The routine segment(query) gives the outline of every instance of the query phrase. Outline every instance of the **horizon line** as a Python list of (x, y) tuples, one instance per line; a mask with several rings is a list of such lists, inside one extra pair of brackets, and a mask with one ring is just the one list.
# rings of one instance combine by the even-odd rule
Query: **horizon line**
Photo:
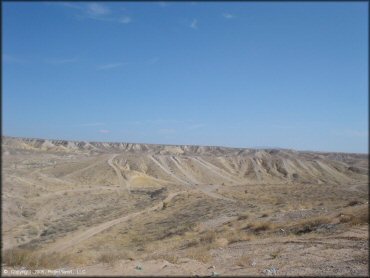
[(59, 141), (76, 142), (100, 143), (119, 144), (133, 144), (144, 145), (167, 146), (174, 146), (178, 147), (185, 146), (205, 147), (216, 148), (239, 149), (243, 149), (244, 150), (248, 149), (261, 150), (286, 150), (300, 152), (324, 153), (333, 153), (350, 154), (354, 154), (369, 155), (369, 152), (354, 152), (334, 151), (300, 150), (292, 148), (272, 147), (257, 147), (259, 146), (251, 147), (235, 147), (216, 145), (204, 145), (198, 144), (200, 145), (192, 144), (173, 144), (153, 143), (135, 142), (113, 141), (101, 141), (79, 140), (57, 139), (51, 138), (47, 138), (25, 137), (5, 135), (2, 134), (1, 139), (6, 138), (18, 139), (41, 140)]

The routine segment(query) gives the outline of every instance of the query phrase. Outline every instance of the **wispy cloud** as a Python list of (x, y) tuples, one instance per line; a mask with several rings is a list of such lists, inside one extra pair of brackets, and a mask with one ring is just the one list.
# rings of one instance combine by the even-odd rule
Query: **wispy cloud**
[(194, 29), (198, 29), (198, 23), (197, 19), (193, 19), (190, 25), (190, 28)]
[(106, 64), (98, 66), (97, 69), (98, 70), (108, 70), (120, 67), (126, 64), (124, 63), (109, 63), (111, 64)]
[(131, 17), (127, 16), (124, 16), (119, 19), (118, 20), (120, 23), (127, 24), (131, 22), (132, 21)]
[(231, 19), (235, 18), (235, 15), (228, 13), (223, 13), (222, 16), (227, 19)]
[(98, 131), (100, 132), (98, 133), (102, 133), (105, 134), (110, 133), (110, 130), (102, 129)]
[(81, 19), (82, 18), (86, 18), (94, 20), (109, 22), (114, 22), (123, 24), (127, 24), (132, 22), (132, 18), (126, 14), (122, 14), (122, 12), (126, 12), (124, 8), (112, 10), (106, 5), (99, 3), (78, 4), (66, 3), (60, 3), (61, 6), (72, 9), (81, 11), (76, 16)]
[(68, 58), (66, 59), (61, 58), (57, 59), (50, 59), (46, 60), (46, 64), (47, 63), (55, 65), (60, 65), (64, 64), (73, 63), (77, 61), (77, 59), (75, 58)]
[(98, 3), (88, 3), (86, 7), (86, 13), (94, 17), (107, 15), (111, 13), (110, 9), (106, 6)]
[(62, 2), (58, 3), (51, 3), (54, 4), (59, 5), (65, 7), (74, 9), (78, 10), (82, 10), (83, 9), (80, 5), (69, 3), (71, 2)]

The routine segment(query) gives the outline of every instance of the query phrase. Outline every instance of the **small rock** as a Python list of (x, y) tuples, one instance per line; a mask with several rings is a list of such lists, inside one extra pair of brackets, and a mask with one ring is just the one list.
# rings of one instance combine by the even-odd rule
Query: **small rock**
[(215, 266), (211, 266), (207, 269), (215, 269)]
[(264, 271), (262, 272), (268, 276), (275, 275), (277, 274), (277, 270), (273, 267), (271, 267), (271, 268), (263, 270)]
[(215, 277), (219, 276), (219, 275), (217, 272), (213, 271), (212, 271), (212, 275), (210, 276)]
[(136, 266), (135, 269), (138, 270), (142, 270), (142, 267), (140, 266)]
[(254, 260), (251, 264), (253, 267), (256, 266), (256, 262)]

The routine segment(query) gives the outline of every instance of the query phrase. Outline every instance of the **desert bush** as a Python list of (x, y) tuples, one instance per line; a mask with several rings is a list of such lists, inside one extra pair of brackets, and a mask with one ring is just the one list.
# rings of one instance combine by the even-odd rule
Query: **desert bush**
[(166, 254), (164, 255), (156, 256), (155, 259), (162, 259), (167, 261), (173, 264), (178, 264), (180, 258), (176, 255), (170, 254)]
[(233, 231), (226, 235), (226, 238), (228, 242), (228, 244), (230, 244), (242, 241), (248, 241), (252, 239), (252, 237), (244, 232), (245, 231), (238, 231)]
[(255, 233), (259, 233), (273, 229), (275, 227), (272, 223), (266, 222), (258, 222), (256, 223), (251, 223), (244, 227), (243, 230), (249, 230)]
[(356, 225), (365, 224), (369, 223), (369, 216), (368, 207), (366, 206), (363, 206), (355, 208), (353, 207), (346, 209), (340, 214), (338, 215), (340, 223), (348, 223), (352, 225)]
[(353, 200), (349, 202), (348, 203), (346, 206), (347, 207), (354, 206), (360, 204), (360, 202), (356, 200)]
[(210, 244), (214, 242), (216, 238), (216, 233), (213, 231), (206, 231), (205, 233), (200, 236), (200, 243), (205, 244)]
[(184, 243), (184, 247), (186, 248), (193, 247), (199, 245), (200, 241), (198, 239), (194, 239), (192, 240), (187, 241)]
[(312, 232), (316, 230), (320, 225), (326, 224), (330, 224), (332, 221), (332, 219), (328, 217), (324, 216), (319, 216), (312, 218), (308, 219), (304, 219), (300, 221), (295, 224), (289, 229), (292, 233), (296, 234), (300, 234)]
[(97, 258), (97, 262), (99, 262), (105, 264), (114, 265), (117, 261), (125, 259), (132, 260), (133, 260), (135, 256), (134, 256), (133, 252), (129, 251), (124, 251), (120, 252), (104, 252), (100, 254)]
[(238, 220), (245, 220), (249, 218), (249, 215), (247, 213), (243, 213), (239, 215), (237, 219)]
[(274, 251), (270, 254), (271, 258), (274, 259), (278, 258), (281, 253), (282, 250), (280, 248)]
[(105, 264), (113, 265), (116, 261), (120, 259), (116, 254), (110, 253), (103, 253), (102, 255), (101, 253), (97, 259), (98, 262)]
[(236, 265), (238, 266), (245, 267), (250, 266), (252, 261), (251, 261), (250, 257), (246, 255), (242, 255), (239, 259), (236, 260)]

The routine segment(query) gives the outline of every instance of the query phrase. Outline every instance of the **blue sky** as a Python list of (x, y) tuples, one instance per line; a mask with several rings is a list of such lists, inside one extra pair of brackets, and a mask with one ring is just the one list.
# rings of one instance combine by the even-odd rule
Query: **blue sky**
[(303, 150), (357, 152), (368, 153), (368, 7), (366, 2), (299, 3), (277, 2), (191, 3), (158, 2), (154, 3), (107, 2), (11, 3), (4, 2), (3, 7), (3, 50), (2, 57), (3, 77), (2, 130), (4, 135), (13, 136), (77, 140), (134, 142), (141, 143), (215, 145), (242, 147), (270, 146)]

